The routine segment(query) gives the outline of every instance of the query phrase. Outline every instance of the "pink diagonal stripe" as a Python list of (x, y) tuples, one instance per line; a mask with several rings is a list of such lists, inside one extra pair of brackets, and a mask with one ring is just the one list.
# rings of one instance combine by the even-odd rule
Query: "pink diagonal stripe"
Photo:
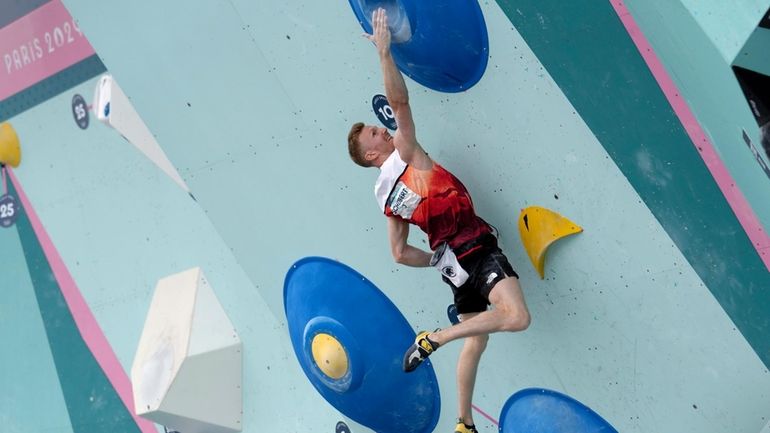
[(472, 408), (492, 423), (499, 428), (499, 424), (497, 420), (496, 420), (488, 414), (475, 405), (471, 404)]
[(626, 29), (686, 131), (705, 163), (743, 228), (766, 267), (770, 271), (770, 257), (768, 253), (770, 246), (770, 238), (717, 153), (712, 143), (705, 133), (648, 41), (645, 37), (622, 0), (609, 0)]
[(6, 167), (8, 175), (15, 188), (24, 209), (46, 257), (80, 333), (85, 342), (133, 418), (135, 422), (143, 433), (157, 433), (153, 423), (135, 415), (133, 404), (133, 395), (131, 382), (120, 363), (87, 304), (26, 196), (12, 170)]

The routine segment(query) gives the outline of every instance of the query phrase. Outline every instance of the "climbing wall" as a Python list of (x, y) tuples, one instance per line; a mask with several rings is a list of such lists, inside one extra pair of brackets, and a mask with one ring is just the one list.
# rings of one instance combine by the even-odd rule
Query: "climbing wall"
[[(117, 81), (190, 190), (192, 197), (113, 130), (95, 120), (84, 130), (76, 125), (71, 106), (76, 93), (90, 103), (100, 68), (91, 68), (88, 80), (50, 92), (44, 104), (0, 104), (21, 139), (25, 159), (13, 172), (16, 188), (24, 191), (87, 309), (56, 304), (58, 313), (72, 318), (70, 339), (82, 338), (81, 355), (95, 360), (93, 377), (104, 376), (103, 395), (116, 396), (106, 409), (91, 393), (94, 381), (81, 381), (56, 360), (58, 347), (49, 329), (65, 326), (58, 320), (44, 326), (54, 312), (36, 297), (36, 280), (45, 279), (47, 270), (27, 256), (41, 236), (19, 223), (0, 232), (0, 269), (13, 287), (1, 319), (24, 325), (21, 332), (2, 326), (16, 351), (3, 351), (4, 380), (26, 397), (0, 409), (0, 417), (17, 430), (82, 431), (97, 408), (144, 430), (119, 397), (127, 385), (114, 377), (129, 372), (156, 280), (199, 265), (243, 342), (243, 430), (331, 431), (343, 420), (351, 432), (367, 432), (366, 417), (352, 420), (315, 389), (292, 345), (284, 302), (284, 281), (293, 264), (307, 256), (324, 256), (345, 263), (379, 289), (415, 330), (449, 325), (450, 292), (433, 269), (411, 269), (394, 264), (389, 252), (384, 221), (371, 191), (378, 172), (357, 167), (348, 158), (344, 140), (353, 121), (379, 124), (370, 101), (383, 91), (375, 52), (348, 2), (209, 2), (192, 7), (178, 2), (109, 4), (70, 0), (66, 4), (103, 64)], [(481, 431), (495, 432), (505, 400), (518, 390), (535, 386), (561, 391), (592, 408), (620, 432), (758, 432), (769, 422), (768, 324), (755, 314), (740, 314), (740, 305), (767, 305), (767, 269), (611, 4), (572, 6), (502, 1), (479, 4), (488, 38), (487, 69), (475, 85), (459, 93), (439, 92), (407, 78), (420, 141), (432, 157), (460, 177), (469, 189), (480, 214), (499, 229), (502, 246), (519, 274), (534, 322), (525, 333), (493, 336), (481, 364), (474, 401), (474, 416)], [(550, 248), (542, 281), (522, 248), (516, 223), (520, 210), (533, 204), (553, 209), (579, 224), (585, 231), (555, 244)], [(455, 419), (454, 364), (461, 345), (453, 342), (431, 357), (441, 401), (435, 431), (452, 431)], [(92, 347), (77, 323), (89, 311), (106, 344)], [(628, 4), (645, 31), (672, 32), (650, 26), (640, 5)], [(44, 420), (34, 416), (42, 393), (55, 414)], [(723, 230), (707, 230), (705, 212), (711, 212)], [(98, 363), (110, 353), (122, 371)], [(424, 236), (413, 230), (409, 241), (426, 248)], [(357, 322), (360, 328), (377, 327), (377, 316)], [(41, 374), (28, 383), (29, 370), (38, 364)], [(363, 349), (367, 356), (378, 356), (374, 342)], [(762, 207), (753, 210), (761, 222), (767, 217)], [(698, 34), (700, 43), (709, 45), (709, 33)], [(68, 398), (86, 402), (71, 407)]]

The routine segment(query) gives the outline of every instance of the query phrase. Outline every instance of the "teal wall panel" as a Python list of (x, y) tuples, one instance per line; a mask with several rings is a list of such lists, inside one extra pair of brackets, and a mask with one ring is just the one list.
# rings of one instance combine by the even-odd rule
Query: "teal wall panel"
[[(73, 94), (90, 95), (96, 84), (95, 78), (11, 119), (24, 147), (24, 162), (14, 172), (126, 373), (130, 371), (157, 279), (196, 266), (200, 266), (244, 343), (244, 424), (260, 430), (264, 419), (273, 419), (289, 431), (330, 431), (341, 417), (327, 406), (301, 374), (288, 338), (284, 339), (285, 327), (267, 307), (258, 290), (245, 274), (198, 204), (138, 151), (115, 132), (92, 119), (91, 126), (85, 131), (78, 128), (71, 114), (69, 103)], [(20, 414), (0, 409), (0, 417), (8, 416), (18, 423)], [(24, 386), (27, 382), (24, 377), (11, 377), (13, 387)], [(288, 368), (296, 369), (297, 375), (277, 374)], [(71, 375), (65, 377), (78, 384), (78, 376)], [(40, 410), (25, 403), (25, 411)], [(4, 242), (0, 248), (4, 255), (6, 247)]]
[(758, 27), (748, 40), (734, 60), (733, 64), (770, 76), (770, 58), (766, 54), (770, 46), (770, 29)]
[[(741, 137), (744, 130), (759, 147), (759, 134), (757, 126), (730, 67), (732, 59), (721, 56), (710, 42), (720, 45), (719, 41), (731, 40), (742, 45), (753, 31), (762, 15), (770, 6), (770, 2), (739, 2), (720, 14), (709, 13), (709, 19), (694, 12), (701, 7), (719, 10), (728, 8), (727, 4), (720, 6), (708, 2), (698, 6), (674, 2), (647, 2), (629, 1), (629, 8), (652, 45), (666, 66), (674, 81), (712, 142), (716, 150), (766, 232), (770, 224), (770, 204), (766, 198), (770, 193), (770, 181)], [(718, 275), (730, 275), (722, 282), (708, 282), (709, 286), (747, 337), (767, 365), (770, 359), (770, 320), (764, 312), (770, 307), (770, 294), (760, 288), (770, 286), (770, 274), (760, 266), (748, 265), (753, 262), (748, 256), (721, 252), (726, 261), (723, 272), (718, 265), (713, 268)], [(728, 227), (727, 223), (719, 223), (712, 209), (705, 208), (700, 214), (717, 226)], [(736, 271), (734, 263), (750, 266), (754, 271)], [(743, 24), (728, 25), (738, 16), (742, 18)], [(713, 249), (704, 248), (700, 250), (714, 255)], [(738, 39), (733, 31), (738, 31), (742, 36)], [(702, 24), (702, 30), (697, 27), (696, 22)], [(712, 24), (703, 25), (706, 19)], [(725, 235), (733, 237), (728, 230)]]
[[(37, 234), (33, 229), (29, 217), (30, 209), (25, 209), (16, 223), (35, 295), (56, 369), (61, 389), (74, 433), (84, 433), (96, 430), (119, 431), (129, 433), (140, 433), (129, 411), (123, 403), (81, 335), (61, 290), (60, 284), (54, 275)], [(19, 194), (11, 184), (8, 191), (17, 198)]]
[[(449, 292), (433, 271), (395, 266), (388, 252), (384, 221), (370, 192), (377, 172), (356, 168), (347, 157), (344, 138), (352, 121), (376, 122), (370, 107), (371, 96), (383, 92), (376, 58), (346, 2), (202, 3), (193, 8), (179, 2), (112, 4), (70, 1), (67, 6), (197, 197), (197, 204), (114, 132), (94, 122), (86, 132), (76, 128), (68, 107), (73, 92), (91, 95), (93, 80), (11, 119), (25, 144), (25, 159), (18, 176), (124, 368), (130, 366), (156, 279), (192, 266), (201, 266), (244, 343), (244, 433), (263, 431), (265, 424), (284, 431), (330, 431), (341, 417), (314, 392), (291, 353), (281, 303), (283, 278), (290, 265), (302, 256), (319, 254), (349, 263), (381, 288), (415, 327), (445, 326)], [(485, 77), (470, 91), (453, 95), (434, 93), (409, 82), (421, 140), (431, 154), (467, 184), (481, 213), (501, 230), (503, 246), (521, 275), (534, 325), (523, 334), (493, 336), (481, 367), (474, 404), (496, 418), (506, 399), (519, 388), (538, 386), (562, 390), (594, 408), (622, 432), (718, 432), (736, 429), (758, 431), (766, 422), (770, 383), (767, 370), (612, 158), (553, 75), (495, 2), (482, 4), (490, 33), (490, 63)], [(549, 253), (546, 281), (538, 279), (520, 245), (515, 223), (520, 208), (535, 204), (551, 207), (582, 225), (586, 232), (556, 244)], [(449, 344), (433, 357), (442, 396), (442, 413), (437, 430), (452, 431), (456, 403), (454, 373), (459, 344)], [(480, 429), (494, 429), (494, 424), (476, 414)], [(411, 238), (420, 246), (425, 239), (413, 231)], [(627, 78), (634, 79), (640, 72), (629, 68)], [(369, 431), (352, 423), (353, 432)]]
[[(0, 306), (0, 339), (3, 343), (3, 348), (0, 352), (0, 381), (3, 390), (0, 395), (0, 423), (5, 433), (21, 433), (33, 431), (73, 432), (49, 345), (17, 229), (13, 226), (6, 229), (0, 229), (0, 268), (2, 295)], [(45, 416), (41, 416), (41, 410), (45, 411)]]
[[(659, 20), (666, 21), (665, 17), (668, 13), (667, 7), (672, 6), (676, 7), (680, 4), (684, 6), (722, 56), (724, 61), (729, 64), (736, 56), (759, 22), (761, 18), (770, 8), (770, 0), (740, 0), (728, 2), (717, 0), (681, 0), (677, 2), (669, 2), (669, 4), (659, 4), (660, 8), (656, 14)], [(683, 33), (691, 31), (687, 29), (676, 33)]]
[[(770, 203), (765, 199), (770, 193), (770, 182), (741, 137), (744, 129), (755, 143), (759, 143), (759, 130), (730, 66), (738, 53), (729, 58), (722, 57), (712, 41), (729, 35), (732, 27), (725, 25), (708, 27), (702, 30), (692, 12), (678, 2), (654, 1), (647, 2), (632, 0), (627, 3), (630, 11), (660, 58), (735, 181), (746, 198), (763, 227), (770, 227)], [(745, 26), (745, 36), (735, 41), (742, 47), (756, 27), (763, 11), (756, 11), (752, 27)], [(734, 9), (748, 13), (746, 9), (738, 2)], [(764, 0), (764, 12), (770, 7), (770, 2)], [(730, 13), (722, 17), (729, 22)]]
[[(760, 288), (770, 286), (770, 275), (691, 141), (609, 3), (586, 11), (578, 4), (567, 6), (552, 4), (500, 1), (508, 16), (521, 32), (621, 170), (678, 247), (766, 364), (770, 363), (770, 322), (764, 313), (770, 306), (770, 294)], [(756, 171), (750, 185), (757, 187), (745, 193), (765, 191), (770, 185), (743, 143), (734, 143)], [(770, 210), (762, 213), (767, 201), (749, 200), (758, 204), (759, 219), (770, 218)], [(719, 86), (720, 90), (732, 96), (731, 102), (738, 102), (740, 90), (731, 94)], [(722, 116), (724, 105), (708, 107), (714, 113)], [(596, 46), (597, 38), (613, 42)], [(732, 73), (723, 65), (724, 73)], [(542, 17), (543, 26), (535, 17)]]
[(19, 2), (8, 0), (3, 0), (0, 4), (0, 28), (1, 28), (22, 17), (50, 0), (34, 0), (23, 2)]

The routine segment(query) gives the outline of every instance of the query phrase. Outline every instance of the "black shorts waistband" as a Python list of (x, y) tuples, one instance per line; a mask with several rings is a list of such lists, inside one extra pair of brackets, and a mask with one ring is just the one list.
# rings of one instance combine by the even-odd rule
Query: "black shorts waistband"
[(491, 233), (486, 233), (476, 238), (466, 242), (453, 249), (457, 259), (461, 261), (466, 260), (476, 255), (476, 253), (492, 250), (497, 248), (497, 238)]

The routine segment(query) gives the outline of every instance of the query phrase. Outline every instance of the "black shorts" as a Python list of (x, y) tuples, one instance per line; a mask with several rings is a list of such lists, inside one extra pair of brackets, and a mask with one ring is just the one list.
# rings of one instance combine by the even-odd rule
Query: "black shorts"
[(490, 303), (489, 296), (492, 289), (498, 282), (507, 277), (519, 277), (500, 248), (495, 245), (475, 253), (471, 256), (459, 261), (461, 265), (469, 275), (468, 280), (458, 288), (446, 277), (441, 277), (452, 289), (454, 296), (454, 302), (458, 314), (472, 313), (485, 311)]

